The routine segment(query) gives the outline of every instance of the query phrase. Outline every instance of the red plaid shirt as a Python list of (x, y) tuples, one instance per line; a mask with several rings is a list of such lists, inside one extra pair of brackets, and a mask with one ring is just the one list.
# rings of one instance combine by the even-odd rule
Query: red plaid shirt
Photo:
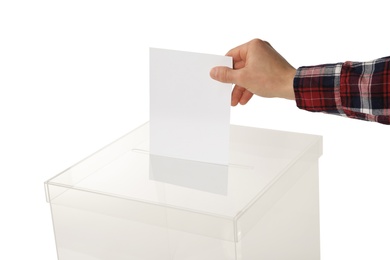
[(390, 124), (390, 57), (386, 57), (367, 62), (350, 62), (312, 66), (307, 66), (298, 68), (294, 81), (294, 87), (296, 102), (299, 108), (314, 112), (322, 112), (340, 115), (364, 120), (373, 121), (385, 124)]

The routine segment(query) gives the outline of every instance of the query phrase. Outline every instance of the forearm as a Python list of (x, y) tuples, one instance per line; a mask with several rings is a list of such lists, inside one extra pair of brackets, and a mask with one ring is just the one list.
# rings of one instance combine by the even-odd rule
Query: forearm
[(387, 57), (368, 62), (349, 62), (314, 66), (300, 67), (297, 71), (294, 80), (294, 90), (296, 102), (299, 108), (314, 112), (322, 112), (341, 115), (353, 118), (377, 122), (385, 124), (390, 124), (390, 57)]

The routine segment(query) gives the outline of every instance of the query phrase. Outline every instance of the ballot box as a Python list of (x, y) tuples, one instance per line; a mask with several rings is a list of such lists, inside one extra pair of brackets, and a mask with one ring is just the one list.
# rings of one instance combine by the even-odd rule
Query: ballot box
[[(322, 153), (322, 136), (230, 125), (229, 165), (220, 165), (153, 155), (149, 153), (149, 124), (146, 123), (54, 177), (45, 182), (47, 200), (50, 205), (59, 260), (272, 260), (313, 260), (320, 259), (319, 216), (318, 161)], [(204, 147), (204, 152), (208, 153), (208, 147)]]

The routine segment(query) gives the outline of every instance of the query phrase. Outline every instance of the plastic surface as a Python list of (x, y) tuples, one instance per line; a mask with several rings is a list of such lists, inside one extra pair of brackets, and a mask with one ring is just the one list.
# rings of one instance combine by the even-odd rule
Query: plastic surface
[[(274, 257), (273, 254), (279, 254), (277, 259), (319, 259), (318, 184), (318, 159), (322, 152), (322, 138), (318, 136), (236, 126), (231, 126), (229, 166), (224, 166), (149, 155), (149, 137), (147, 123), (46, 182), (47, 198), (51, 205), (59, 259), (131, 259), (150, 260), (155, 259), (252, 260), (256, 257)], [(312, 244), (311, 249), (307, 249), (308, 242)]]

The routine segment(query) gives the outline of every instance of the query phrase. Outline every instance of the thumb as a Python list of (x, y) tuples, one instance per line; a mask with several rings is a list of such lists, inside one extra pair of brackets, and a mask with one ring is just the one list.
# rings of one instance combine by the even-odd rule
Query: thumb
[(215, 67), (210, 70), (210, 77), (215, 80), (225, 83), (236, 83), (237, 71), (231, 68), (222, 66), (217, 66), (219, 67)]

